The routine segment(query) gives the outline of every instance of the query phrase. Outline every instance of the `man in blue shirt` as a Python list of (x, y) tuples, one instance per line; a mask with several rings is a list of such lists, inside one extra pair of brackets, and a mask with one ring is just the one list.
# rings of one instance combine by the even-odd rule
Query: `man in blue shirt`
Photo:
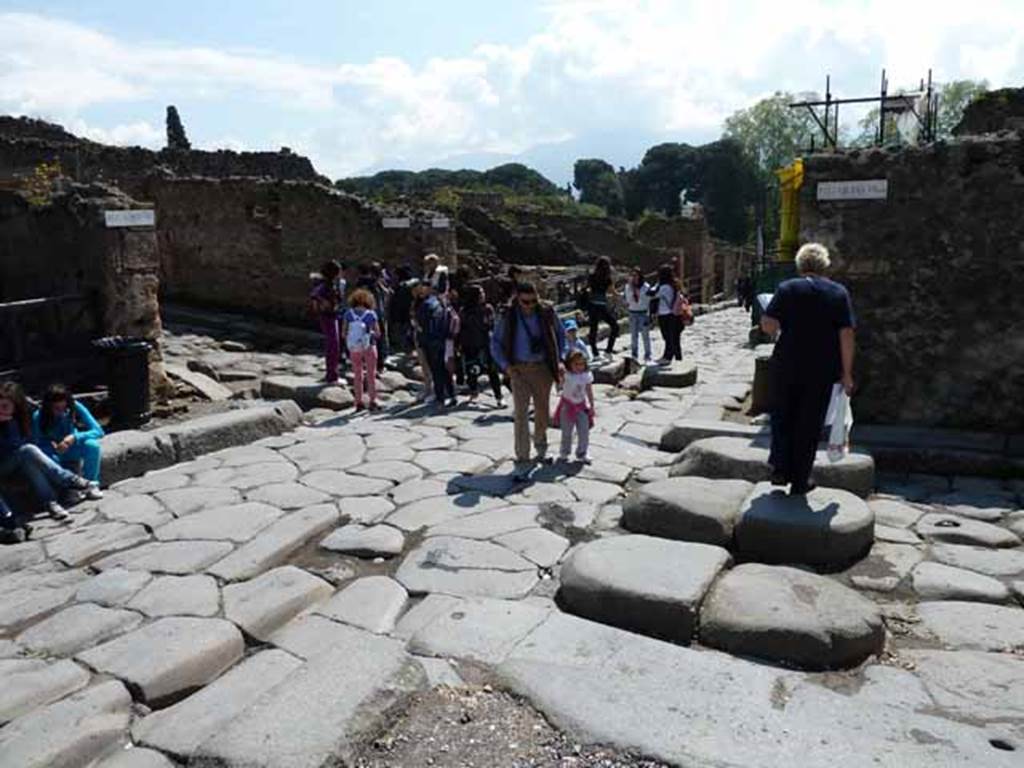
[(497, 322), (491, 340), (491, 353), (498, 367), (509, 375), (512, 387), (514, 411), (516, 475), (517, 479), (525, 479), (530, 461), (530, 435), (528, 418), (531, 400), (534, 408), (534, 427), (533, 442), (538, 460), (546, 463), (550, 396), (555, 381), (560, 381), (564, 369), (562, 363), (568, 350), (564, 330), (551, 304), (540, 302), (533, 284), (523, 282), (517, 285), (515, 298)]
[(762, 330), (771, 335), (781, 332), (773, 353), (773, 406), (771, 418), (772, 444), (769, 462), (773, 469), (772, 483), (781, 485), (790, 483), (792, 495), (805, 494), (814, 487), (810, 480), (816, 451), (834, 384), (839, 381), (848, 395), (854, 388), (852, 372), (855, 342), (855, 319), (849, 294), (845, 287), (823, 276), (830, 265), (828, 250), (820, 244), (810, 243), (801, 247), (796, 256), (796, 266), (800, 276), (781, 283), (761, 319)]

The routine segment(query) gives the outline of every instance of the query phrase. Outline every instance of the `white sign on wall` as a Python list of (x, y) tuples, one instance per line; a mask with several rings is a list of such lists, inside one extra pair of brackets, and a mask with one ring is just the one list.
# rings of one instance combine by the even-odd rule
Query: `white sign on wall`
[(436, 217), (431, 220), (431, 224), (432, 228), (437, 229), (445, 229), (449, 228), (450, 224), (449, 218), (445, 217)]
[(385, 229), (408, 229), (410, 226), (410, 218), (382, 218), (382, 227)]
[(104, 216), (105, 226), (109, 228), (140, 227), (155, 227), (155, 211), (152, 209), (139, 209), (137, 210), (104, 210)]
[(873, 179), (871, 180), (854, 180), (819, 182), (817, 186), (817, 200), (822, 201), (853, 200), (883, 200), (887, 198), (888, 188), (888, 179)]

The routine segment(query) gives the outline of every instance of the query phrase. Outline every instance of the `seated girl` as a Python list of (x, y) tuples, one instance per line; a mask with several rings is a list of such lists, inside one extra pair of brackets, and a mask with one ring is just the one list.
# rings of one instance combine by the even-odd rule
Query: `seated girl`
[(67, 387), (54, 383), (45, 392), (42, 403), (33, 416), (32, 423), (33, 440), (48, 457), (66, 468), (75, 468), (82, 462), (82, 474), (89, 482), (84, 495), (90, 499), (99, 499), (103, 496), (99, 488), (101, 452), (99, 440), (105, 433), (86, 406), (76, 401)]

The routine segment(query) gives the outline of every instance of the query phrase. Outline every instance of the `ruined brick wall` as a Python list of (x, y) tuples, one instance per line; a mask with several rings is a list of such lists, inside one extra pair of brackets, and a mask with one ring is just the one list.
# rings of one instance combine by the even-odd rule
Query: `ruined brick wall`
[(716, 271), (715, 250), (705, 219), (702, 215), (691, 217), (677, 217), (669, 218), (652, 216), (642, 219), (633, 230), (636, 238), (643, 243), (677, 253), (681, 250), (683, 254), (683, 273), (681, 277), (693, 301), (710, 302), (715, 292)]
[(317, 184), (244, 179), (171, 178), (151, 177), (142, 193), (156, 208), (163, 293), (171, 299), (242, 311), (294, 324), (306, 324), (306, 298), (310, 287), (309, 276), (324, 260), (333, 258), (352, 264), (375, 259), (393, 267), (403, 263), (418, 268), (424, 253), (434, 251), (450, 266), (456, 263), (455, 229), (434, 229), (429, 214), (414, 217), (409, 229), (383, 229), (382, 217), (388, 214), (358, 198)]
[[(857, 375), (861, 387), (854, 404), (857, 420), (872, 423), (894, 423), (1003, 432), (1024, 432), (1024, 248), (1024, 141), (1019, 134), (1006, 133), (900, 150), (871, 150), (804, 158), (805, 179), (801, 194), (801, 241), (823, 241), (832, 251), (834, 277), (850, 287), (859, 321)], [(816, 191), (820, 180), (888, 179), (888, 199), (876, 201), (817, 202)]]

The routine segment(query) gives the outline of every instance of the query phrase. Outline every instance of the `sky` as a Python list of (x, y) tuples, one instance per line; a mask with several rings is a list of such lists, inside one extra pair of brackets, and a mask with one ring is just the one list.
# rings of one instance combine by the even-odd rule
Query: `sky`
[(721, 136), (723, 119), (775, 91), (821, 91), (828, 73), (836, 96), (866, 96), (877, 92), (883, 66), (892, 86), (914, 85), (933, 68), (935, 80), (986, 79), (992, 87), (1024, 84), (1024, 0), (793, 0), (766, 2), (759, 0), (519, 0), (374, 0), (240, 0), (156, 2), (105, 0), (0, 0), (0, 113), (41, 117), (99, 142), (160, 148), (165, 143), (165, 106), (176, 104), (193, 146), (206, 149), (275, 150), (283, 145), (310, 157), (319, 171), (333, 179), (391, 168), (486, 168), (506, 161), (527, 162), (561, 185), (570, 180), (577, 157), (602, 157), (617, 166), (634, 166), (649, 146), (666, 140), (701, 144)]

